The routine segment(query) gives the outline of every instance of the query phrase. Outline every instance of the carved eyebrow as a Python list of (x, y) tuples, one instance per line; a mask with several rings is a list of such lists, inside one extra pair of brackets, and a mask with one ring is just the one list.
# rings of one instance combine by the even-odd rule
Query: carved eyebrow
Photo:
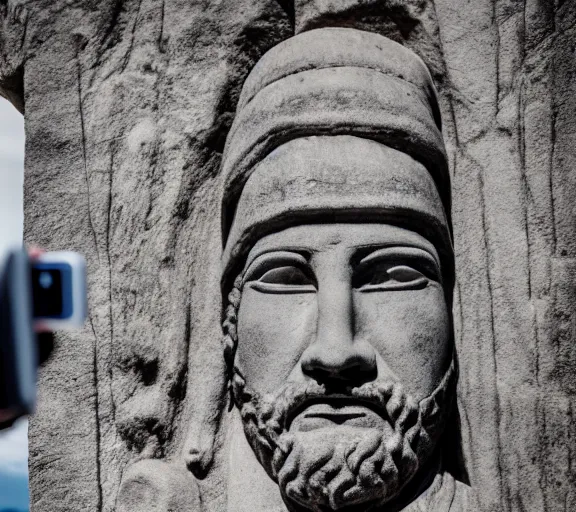
[(252, 263), (254, 261), (264, 255), (272, 253), (279, 253), (292, 254), (299, 255), (308, 261), (309, 261), (313, 251), (309, 250), (309, 249), (297, 246), (292, 247), (288, 247), (276, 248), (272, 248), (264, 249), (255, 253), (252, 257), (248, 257), (245, 268), (248, 268)]
[(263, 267), (265, 268), (269, 266), (272, 269), (275, 264), (284, 263), (296, 263), (305, 267), (308, 263), (308, 258), (300, 252), (298, 251), (287, 249), (289, 250), (272, 250), (261, 253), (252, 258), (247, 265), (246, 269), (243, 274), (243, 280), (245, 280), (256, 270)]
[(411, 246), (388, 246), (372, 251), (361, 259), (357, 264), (358, 267), (363, 267), (381, 259), (396, 259), (399, 257), (409, 257), (422, 259), (426, 259), (432, 266), (440, 278), (442, 277), (440, 261), (431, 253), (423, 248)]

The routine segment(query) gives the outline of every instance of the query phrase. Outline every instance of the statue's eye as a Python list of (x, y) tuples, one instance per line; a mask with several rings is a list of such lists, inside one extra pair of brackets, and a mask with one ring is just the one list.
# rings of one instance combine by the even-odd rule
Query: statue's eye
[(284, 267), (274, 268), (268, 271), (258, 279), (258, 282), (263, 283), (278, 284), (294, 286), (313, 284), (301, 269), (293, 266), (282, 266)]
[(364, 256), (360, 253), (360, 261), (352, 259), (351, 263), (354, 270), (352, 286), (359, 291), (364, 292), (403, 290), (417, 290), (425, 288), (431, 283), (442, 284), (442, 278), (441, 269), (436, 255), (422, 248), (407, 246), (390, 246), (375, 250)]
[(391, 266), (386, 262), (376, 262), (363, 269), (355, 276), (354, 283), (354, 287), (359, 290), (364, 292), (375, 291), (412, 290), (421, 289), (427, 286), (429, 279), (420, 271), (410, 266), (404, 265), (397, 265)]
[(426, 277), (418, 270), (409, 266), (403, 265), (399, 265), (388, 269), (388, 275), (391, 280), (401, 283), (411, 283), (419, 279)]
[(255, 260), (248, 268), (245, 274), (244, 283), (251, 288), (264, 293), (310, 293), (316, 291), (316, 283), (312, 271), (308, 266), (307, 261), (302, 255), (279, 251), (274, 253), (267, 254)]
[(316, 291), (315, 284), (312, 278), (302, 269), (295, 266), (284, 266), (271, 269), (267, 271), (256, 280), (249, 282), (252, 288), (265, 293), (308, 293)]

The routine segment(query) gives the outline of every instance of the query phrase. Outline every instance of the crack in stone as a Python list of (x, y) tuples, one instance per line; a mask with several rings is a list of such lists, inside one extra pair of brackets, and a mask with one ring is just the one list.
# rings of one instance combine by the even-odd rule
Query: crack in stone
[(102, 479), (101, 460), (102, 438), (100, 416), (100, 406), (98, 385), (99, 381), (98, 374), (98, 340), (91, 316), (89, 316), (89, 321), (94, 338), (93, 349), (93, 384), (95, 392), (95, 416), (96, 426), (95, 433), (96, 455), (96, 464), (97, 498), (97, 511), (101, 511), (103, 506), (103, 496)]
[(77, 88), (79, 111), (81, 130), (82, 153), (87, 195), (88, 222), (92, 235), (95, 249), (98, 261), (100, 264), (100, 257), (97, 237), (92, 217), (91, 204), (91, 196), (89, 175), (87, 161), (86, 139), (85, 120), (82, 93), (82, 75), (79, 51), (77, 47), (76, 54), (77, 84)]

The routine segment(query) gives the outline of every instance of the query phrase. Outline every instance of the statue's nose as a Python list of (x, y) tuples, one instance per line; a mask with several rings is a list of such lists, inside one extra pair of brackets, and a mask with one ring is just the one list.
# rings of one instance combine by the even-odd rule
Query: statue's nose
[(332, 282), (320, 287), (318, 291), (318, 315), (316, 335), (315, 340), (304, 352), (301, 359), (301, 365), (303, 373), (321, 383), (331, 386), (358, 386), (376, 379), (377, 373), (376, 354), (372, 346), (363, 340), (355, 340), (354, 331), (354, 316), (352, 292), (351, 287), (345, 282)]

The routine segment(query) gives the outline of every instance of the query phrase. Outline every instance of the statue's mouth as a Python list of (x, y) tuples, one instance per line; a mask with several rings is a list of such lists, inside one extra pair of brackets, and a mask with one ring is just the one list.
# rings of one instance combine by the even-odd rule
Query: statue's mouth
[(384, 424), (388, 423), (386, 411), (368, 402), (349, 397), (334, 397), (330, 396), (309, 400), (302, 404), (288, 417), (287, 429), (294, 431), (308, 431), (323, 428), (328, 428), (343, 425), (350, 427), (367, 428), (382, 428)]

